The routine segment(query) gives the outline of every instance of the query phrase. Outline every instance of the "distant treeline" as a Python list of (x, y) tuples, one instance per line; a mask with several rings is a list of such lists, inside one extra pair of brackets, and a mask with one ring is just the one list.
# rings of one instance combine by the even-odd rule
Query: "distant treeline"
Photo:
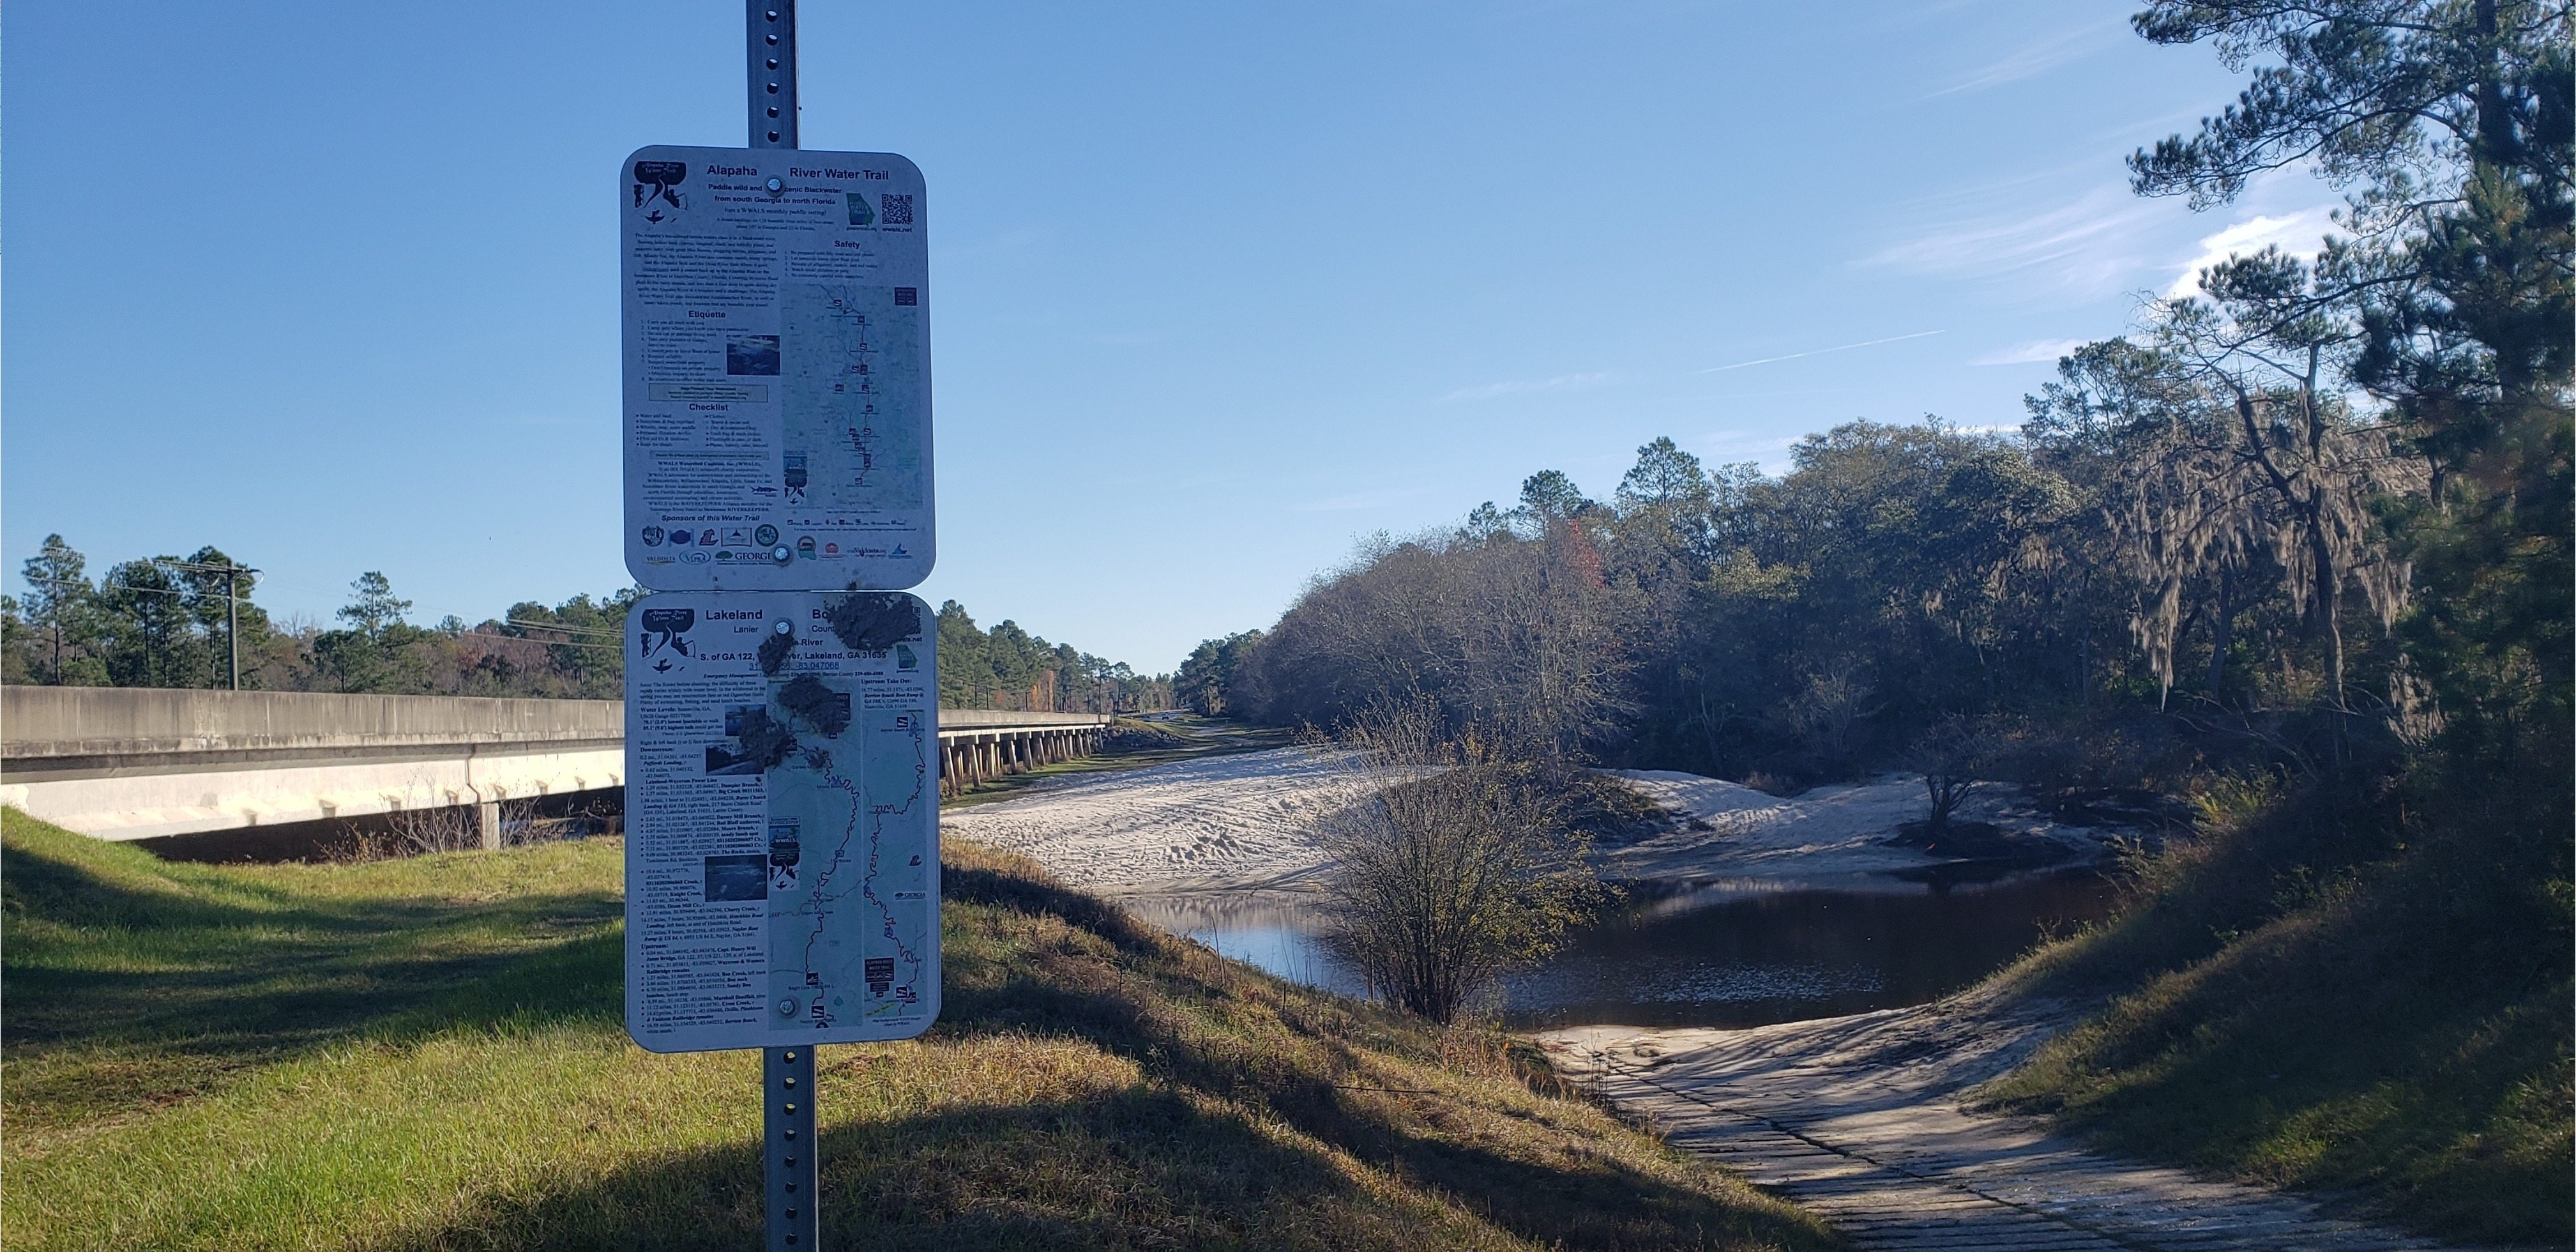
[[(84, 555), (50, 534), (38, 555), (24, 563), (25, 595), (0, 597), (0, 681), (11, 684), (205, 688), (229, 686), (237, 621), (241, 687), (260, 690), (609, 699), (622, 698), (624, 619), (643, 594), (632, 587), (599, 598), (584, 593), (550, 606), (533, 600), (514, 604), (500, 617), (470, 626), (454, 615), (427, 627), (408, 621), (412, 607), (378, 571), (361, 574), (330, 629), (307, 621), (278, 622), (256, 603), (257, 579), (220, 549), (122, 562), (93, 579)], [(953, 600), (939, 612), (943, 704), (949, 707), (1074, 711), (1148, 711), (1171, 707), (1169, 682), (1036, 637), (1007, 620), (985, 634)]]
[[(2563, 461), (2464, 461), (2404, 412), (2295, 377), (2262, 380), (2244, 360), (2205, 366), (2208, 307), (2194, 300), (2165, 308), (2149, 343), (2109, 340), (2068, 356), (2015, 434), (1856, 422), (1800, 441), (1783, 476), (1736, 464), (1710, 471), (1666, 438), (1647, 444), (1607, 502), (1589, 498), (1562, 472), (1531, 475), (1515, 508), (1482, 505), (1454, 528), (1370, 540), (1266, 629), (1202, 643), (1173, 679), (1178, 696), (1199, 711), (1328, 728), (1389, 695), (1430, 694), (1461, 724), (1500, 726), (1552, 753), (1633, 766), (1810, 782), (1912, 760), (1951, 723), (1976, 722), (1990, 749), (2037, 759), (2061, 781), (2137, 784), (2166, 764), (2277, 766), (2424, 743), (2464, 713), (2545, 691), (2563, 703), (2564, 631), (2549, 615), (2451, 619), (2459, 598), (2492, 576), (2481, 564), (2520, 541), (2474, 527), (2525, 527), (2565, 512), (2496, 516), (2494, 499), (2563, 493)], [(2492, 573), (2517, 579), (2555, 575), (2518, 596), (2565, 584), (2565, 572), (2513, 560)], [(2527, 688), (2498, 654), (2524, 657), (2551, 681)], [(2533, 400), (2542, 443), (2562, 432), (2540, 392)]]
[(1138, 675), (1126, 662), (1111, 662), (1064, 644), (1051, 644), (1007, 619), (986, 631), (979, 629), (965, 608), (952, 599), (943, 603), (938, 612), (938, 665), (943, 708), (1106, 713), (1159, 711), (1174, 707), (1171, 679), (1165, 675)]

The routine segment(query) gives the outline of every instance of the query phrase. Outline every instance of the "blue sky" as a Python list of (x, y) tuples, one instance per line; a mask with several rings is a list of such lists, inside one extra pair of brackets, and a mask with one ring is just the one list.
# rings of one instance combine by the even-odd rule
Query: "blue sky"
[[(1855, 418), (2008, 426), (2065, 345), (2120, 332), (2138, 304), (2231, 246), (2313, 248), (2332, 189), (2289, 173), (2210, 213), (2129, 196), (2119, 158), (2230, 100), (2238, 84), (2206, 48), (2156, 49), (2127, 31), (2128, 4), (1718, 4), (898, 5), (807, 0), (802, 21), (805, 147), (904, 152), (929, 178), (941, 564), (920, 592), (1153, 671), (1172, 668), (1198, 639), (1266, 624), (1361, 535), (1447, 524), (1547, 467), (1606, 497), (1642, 442), (1667, 434), (1708, 461), (1780, 463), (1795, 437)], [(17, 0), (0, 26), (5, 285), (0, 285), (0, 546), (13, 567), (55, 531), (104, 564), (211, 543), (267, 570), (261, 602), (326, 620), (360, 571), (384, 570), (425, 622), (619, 587), (617, 167), (639, 145), (742, 143), (741, 8), (728, 3), (128, 4)]]

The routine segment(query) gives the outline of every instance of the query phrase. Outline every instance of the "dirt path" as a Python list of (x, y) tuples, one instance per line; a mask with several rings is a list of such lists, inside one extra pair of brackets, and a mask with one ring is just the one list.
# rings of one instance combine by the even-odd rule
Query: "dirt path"
[(1973, 994), (1914, 1008), (1742, 1030), (1581, 1027), (1540, 1034), (1563, 1071), (1646, 1119), (1678, 1147), (1710, 1154), (1830, 1220), (1867, 1249), (2137, 1250), (2375, 1252), (2453, 1246), (2321, 1215), (2311, 1201), (2102, 1156), (2032, 1119), (1976, 1116), (1959, 1109), (1962, 1090), (2010, 1068), (2067, 1018), (2068, 1006), (2043, 1004), (2007, 1012)]

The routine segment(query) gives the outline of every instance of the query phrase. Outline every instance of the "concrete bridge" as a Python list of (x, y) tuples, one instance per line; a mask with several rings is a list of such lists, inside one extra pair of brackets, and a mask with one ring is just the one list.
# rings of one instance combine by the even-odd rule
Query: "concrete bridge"
[[(0, 686), (0, 803), (95, 838), (132, 840), (460, 806), (475, 807), (486, 846), (499, 846), (502, 802), (620, 788), (625, 782), (623, 702), (148, 689)], [(942, 710), (939, 715), (941, 789), (944, 796), (988, 779), (1091, 753), (1111, 719), (1108, 715)]]
[(941, 709), (938, 715), (941, 795), (949, 796), (1008, 774), (1091, 755), (1112, 718), (1108, 715)]

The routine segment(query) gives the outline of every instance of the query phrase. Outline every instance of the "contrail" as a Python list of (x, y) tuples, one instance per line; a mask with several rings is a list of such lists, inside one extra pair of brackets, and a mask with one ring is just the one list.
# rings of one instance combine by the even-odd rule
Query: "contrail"
[(1935, 330), (1844, 345), (1835, 347), (1748, 361), (1695, 371), (1701, 373), (1720, 372), (1762, 364), (1824, 354), (1880, 344), (1931, 336), (1946, 332)]

